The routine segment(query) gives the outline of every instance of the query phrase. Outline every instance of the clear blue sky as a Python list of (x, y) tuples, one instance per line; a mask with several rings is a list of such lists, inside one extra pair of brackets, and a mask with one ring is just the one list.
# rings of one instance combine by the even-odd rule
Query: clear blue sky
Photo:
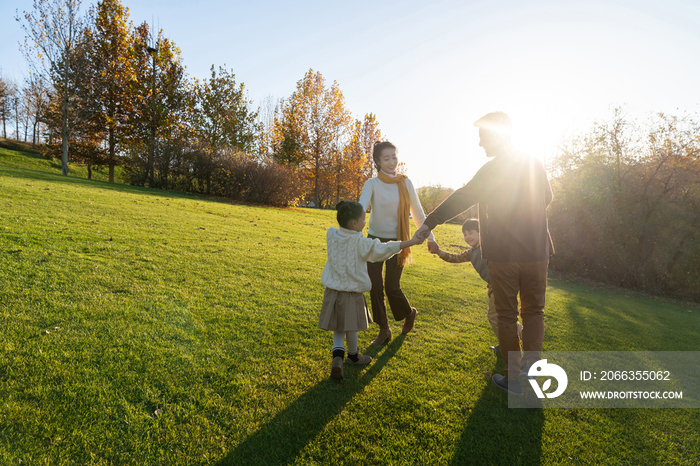
[[(384, 1), (329, 2), (313, 1), (279, 2), (268, 1), (244, 2), (216, 0), (123, 1), (134, 23), (154, 21), (180, 49), (189, 75), (205, 78), (211, 65), (226, 65), (246, 87), (257, 106), (266, 96), (289, 97), (298, 81), (310, 67), (321, 72), (329, 82), (337, 81), (345, 96), (347, 106), (358, 119), (368, 112), (376, 113), (383, 133), (396, 145), (415, 185), (438, 184), (457, 188), (470, 179), (486, 159), (478, 144), (477, 130), (472, 125), (475, 119), (492, 110), (503, 110), (513, 118), (516, 142), (520, 148), (540, 158), (551, 157), (563, 138), (609, 116), (611, 105), (625, 104), (631, 113), (643, 118), (652, 112), (695, 113), (700, 111), (700, 0), (569, 1)], [(0, 8), (0, 66), (4, 75), (20, 81), (27, 67), (17, 45), (24, 35), (13, 16), (32, 7), (32, 0), (2, 1)]]

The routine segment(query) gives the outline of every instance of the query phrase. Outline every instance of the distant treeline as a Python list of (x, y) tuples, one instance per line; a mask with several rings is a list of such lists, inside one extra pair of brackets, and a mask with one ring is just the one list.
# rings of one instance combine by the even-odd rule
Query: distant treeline
[(604, 282), (644, 291), (700, 301), (700, 125), (697, 119), (689, 116), (681, 117), (659, 114), (642, 123), (629, 119), (622, 109), (616, 109), (609, 121), (595, 124), (589, 131), (574, 138), (563, 145), (550, 167), (554, 198), (550, 208), (549, 224), (556, 250), (551, 262), (551, 268), (588, 277)]
[(27, 37), (24, 51), (32, 72), (21, 86), (0, 76), (0, 114), (4, 138), (13, 128), (15, 138), (45, 143), (45, 156), (62, 158), (63, 173), (68, 175), (68, 159), (87, 164), (89, 175), (93, 166), (108, 166), (110, 181), (114, 181), (114, 166), (123, 165), (127, 183), (225, 196), (245, 201), (282, 205), (313, 201), (316, 206), (333, 206), (340, 198), (356, 198), (365, 180), (372, 176), (371, 147), (381, 135), (373, 113), (354, 120), (337, 83), (327, 84), (321, 73), (309, 69), (291, 96), (280, 99), (268, 98), (255, 108), (242, 83), (237, 85), (233, 72), (212, 66), (209, 78), (202, 80), (187, 77), (179, 48), (162, 31), (153, 31), (146, 22), (134, 27), (129, 20), (128, 11), (119, 0), (102, 0), (82, 13), (80, 0), (36, 0), (32, 10), (17, 18)]

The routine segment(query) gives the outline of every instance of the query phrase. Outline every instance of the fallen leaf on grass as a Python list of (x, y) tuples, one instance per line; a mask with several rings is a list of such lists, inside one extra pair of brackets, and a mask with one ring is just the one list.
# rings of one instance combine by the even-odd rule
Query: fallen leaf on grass
[(485, 376), (489, 376), (491, 375), (491, 371), (485, 371), (484, 374)]

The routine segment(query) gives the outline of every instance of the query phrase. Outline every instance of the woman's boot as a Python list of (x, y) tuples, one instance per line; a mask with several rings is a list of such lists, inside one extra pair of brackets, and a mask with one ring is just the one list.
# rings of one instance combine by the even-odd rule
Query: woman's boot
[(376, 338), (371, 344), (376, 345), (382, 345), (390, 341), (392, 337), (392, 333), (388, 323), (384, 324), (379, 325), (380, 330), (379, 334)]

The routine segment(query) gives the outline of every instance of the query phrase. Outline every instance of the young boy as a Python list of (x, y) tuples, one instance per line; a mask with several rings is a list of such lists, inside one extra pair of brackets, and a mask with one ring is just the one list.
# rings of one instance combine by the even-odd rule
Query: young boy
[[(465, 221), (462, 227), (462, 232), (464, 236), (464, 240), (470, 247), (470, 249), (460, 254), (451, 254), (441, 250), (436, 242), (428, 242), (430, 252), (437, 255), (446, 262), (455, 263), (460, 263), (470, 261), (483, 280), (487, 282), (487, 293), (489, 300), (487, 318), (497, 339), (498, 339), (498, 321), (495, 306), (495, 299), (490, 284), (487, 261), (481, 257), (481, 253), (479, 231), (479, 220), (472, 218)], [(500, 352), (500, 345), (488, 347), (497, 354)], [(518, 321), (518, 334), (521, 339), (522, 324)]]

